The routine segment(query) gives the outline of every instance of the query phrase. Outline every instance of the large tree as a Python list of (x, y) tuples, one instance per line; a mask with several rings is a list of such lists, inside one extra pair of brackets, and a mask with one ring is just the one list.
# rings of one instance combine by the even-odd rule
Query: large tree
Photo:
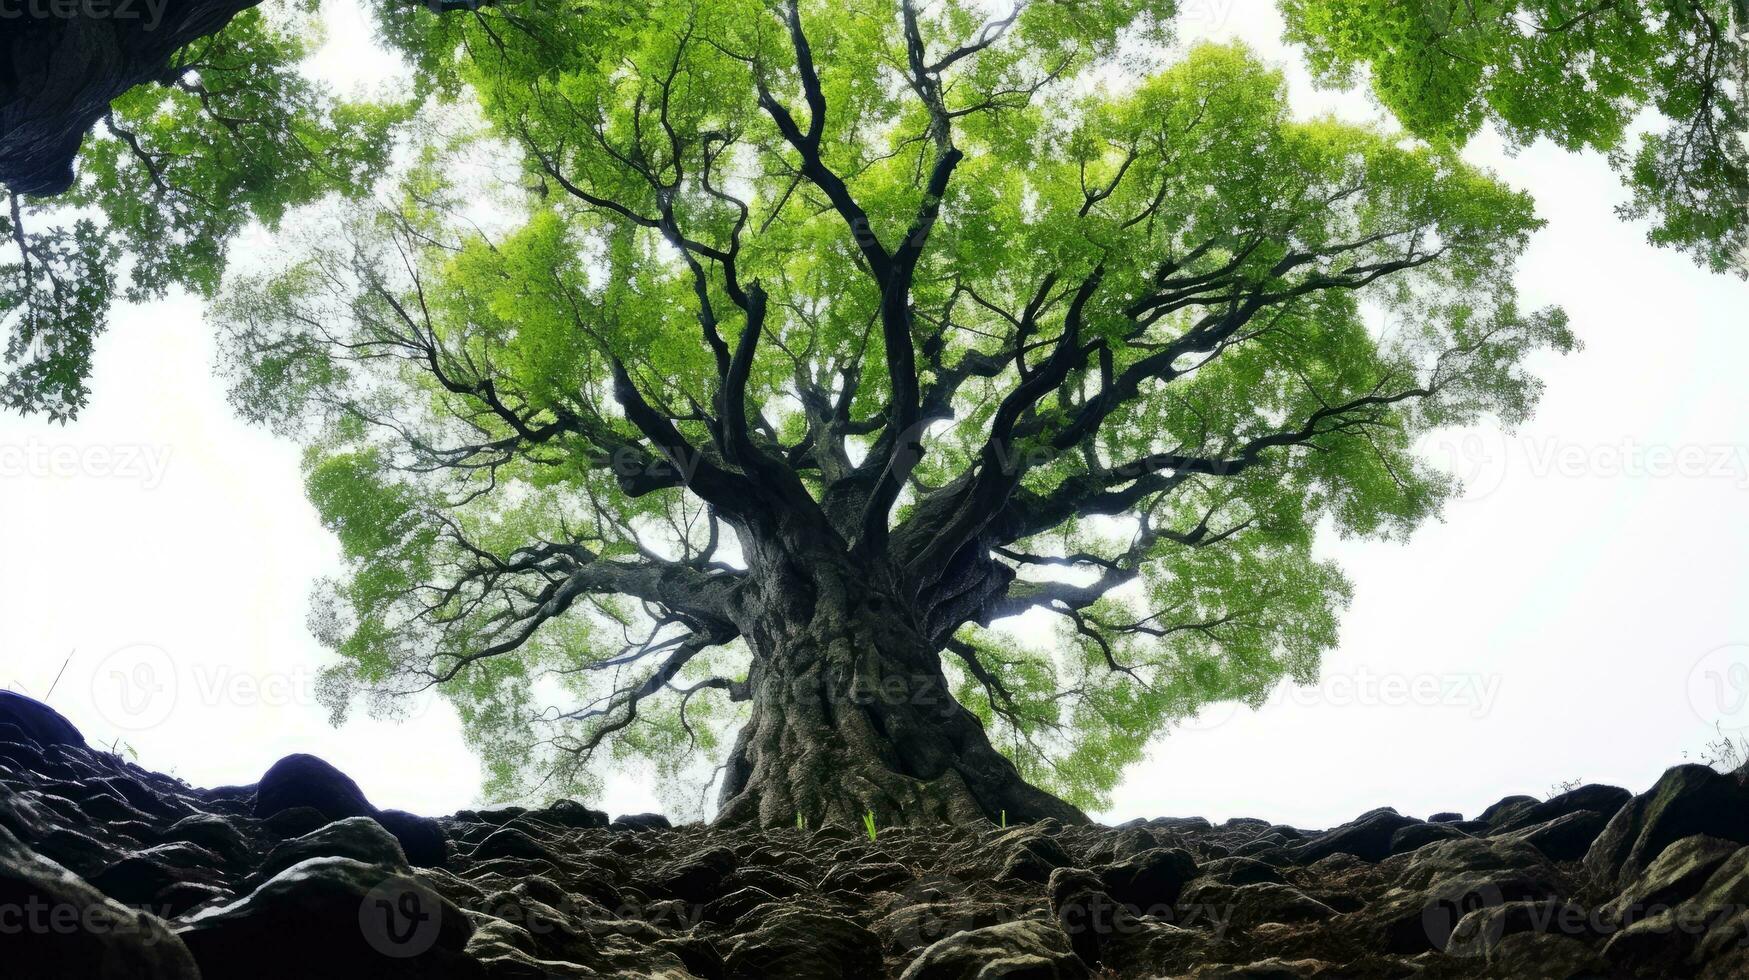
[[(1280, 679), (1311, 680), (1349, 592), (1340, 572), (1314, 554), (1316, 533), (1399, 535), (1436, 512), (1452, 484), (1413, 453), (1430, 427), (1525, 417), (1539, 390), (1525, 359), (1574, 344), (1560, 313), (1518, 307), (1513, 263), (1538, 225), (1530, 200), (1442, 149), (1332, 119), (1294, 120), (1279, 75), (1240, 47), (1203, 46), (1165, 63), (1170, 6), (1151, 0), (1027, 4), (992, 20), (974, 3), (641, 0), (578, 11), (519, 6), (399, 25), (448, 90), (477, 97), (483, 130), (427, 140), (381, 212), (340, 222), (284, 273), (244, 280), (220, 306), (242, 410), (305, 438), (309, 492), (349, 562), (315, 619), (344, 662), (332, 677), (338, 704), (360, 688), (391, 696), (439, 684), (453, 696), (503, 792), (547, 780), (587, 789), (607, 752), (646, 754), (670, 774), (715, 749), (721, 820), (760, 823), (1081, 818), (1165, 725), (1211, 700), (1260, 697)], [(508, 206), (478, 207), (481, 160), (520, 189)]]

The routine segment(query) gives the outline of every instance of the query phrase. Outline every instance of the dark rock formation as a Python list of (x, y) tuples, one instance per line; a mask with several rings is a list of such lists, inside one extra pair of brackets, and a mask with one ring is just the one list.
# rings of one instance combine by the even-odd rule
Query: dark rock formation
[(47, 195), (66, 191), (73, 181), (72, 164), (84, 137), (107, 110), (110, 102), (129, 88), (159, 78), (175, 50), (222, 28), (239, 12), (255, 5), (259, 0), (112, 0), (100, 5), (48, 3), (14, 5), (20, 16), (6, 19), (0, 37), (0, 182), (16, 193)]
[[(447, 858), (446, 838), (434, 820), (399, 811), (384, 811), (372, 806), (353, 780), (320, 758), (304, 754), (294, 754), (278, 761), (265, 773), (255, 789), (253, 811), (255, 816), (270, 818), (299, 811), (312, 811), (320, 817), (318, 825), (351, 817), (371, 817), (398, 840), (407, 860), (417, 867), (441, 866)], [(299, 826), (307, 826), (314, 818), (299, 814)]]
[[(940, 980), (1281, 977), (1726, 978), (1749, 976), (1749, 842), (1742, 838), (1746, 792), (1736, 776), (1679, 766), (1639, 797), (1611, 787), (1585, 787), (1549, 800), (1510, 797), (1473, 821), (1422, 822), (1380, 809), (1323, 834), (1250, 820), (1158, 819), (1109, 828), (1044, 821), (1020, 827), (885, 828), (870, 842), (859, 827), (753, 831), (616, 819), (575, 802), (467, 811), (433, 821), (375, 809), (353, 781), (318, 759), (296, 755), (274, 766), (258, 786), (197, 789), (79, 744), (25, 738), (22, 724), (0, 730), (0, 976), (169, 978), (420, 977), (489, 980), (607, 977), (803, 980)], [(56, 715), (36, 713), (34, 731), (59, 732)], [(412, 861), (417, 848), (446, 853), (444, 863)]]
[(181, 980), (194, 975), (194, 962), (188, 950), (158, 917), (129, 909), (20, 843), (12, 834), (0, 828), (0, 906), (11, 920), (3, 932), (3, 964), (8, 975), (23, 977), (78, 977), (93, 980)]
[(1303, 863), (1311, 863), (1334, 854), (1349, 854), (1371, 862), (1379, 860), (1393, 853), (1392, 843), (1398, 833), (1420, 822), (1401, 815), (1391, 808), (1382, 808), (1363, 815), (1354, 821), (1307, 841), (1295, 851), (1295, 857)]
[(846, 915), (794, 906), (777, 906), (765, 910), (745, 933), (733, 938), (724, 961), (724, 975), (731, 980), (766, 980), (777, 976), (800, 980), (880, 980), (884, 975), (879, 938)]
[(178, 934), (200, 967), (203, 980), (305, 980), (312, 977), (366, 980), (373, 978), (484, 978), (483, 966), (463, 953), (474, 927), (461, 910), (423, 882), (395, 872), (392, 867), (341, 857), (313, 857), (292, 865), (235, 902), (189, 915)]
[(0, 737), (21, 742), (35, 742), (38, 746), (63, 745), (83, 747), (86, 743), (79, 730), (58, 713), (43, 703), (11, 691), (0, 690)]
[(1170, 906), (1178, 900), (1186, 885), (1198, 875), (1197, 862), (1187, 850), (1175, 848), (1154, 848), (1101, 869), (1100, 880), (1107, 894), (1118, 901), (1143, 909), (1161, 906)]
[(417, 867), (436, 867), (444, 864), (448, 856), (448, 839), (439, 825), (432, 819), (397, 810), (380, 810), (372, 814), (373, 819), (397, 839), (410, 865)]
[(1749, 788), (1738, 775), (1722, 775), (1707, 766), (1690, 764), (1669, 769), (1652, 789), (1628, 801), (1615, 812), (1583, 859), (1586, 870), (1605, 885), (1625, 885), (1652, 863), (1667, 847), (1685, 836), (1704, 834), (1740, 843), (1749, 843)]
[(623, 815), (613, 820), (613, 826), (628, 829), (666, 829), (672, 826), (670, 821), (663, 815), (646, 813), (644, 814)]
[(1580, 787), (1540, 802), (1535, 801), (1514, 807), (1500, 814), (1490, 825), (1495, 832), (1507, 832), (1524, 829), (1549, 822), (1574, 813), (1587, 812), (1598, 813), (1605, 822), (1633, 798), (1631, 792), (1619, 787), (1595, 784)]
[(352, 779), (320, 758), (305, 754), (294, 754), (281, 759), (268, 769), (256, 786), (254, 814), (263, 817), (298, 807), (307, 807), (317, 810), (330, 820), (369, 814), (373, 809), (361, 790)]
[(1036, 920), (1020, 920), (956, 933), (932, 945), (905, 970), (900, 980), (998, 980), (1003, 977), (1018, 980), (1080, 980), (1088, 975), (1087, 967), (1070, 951), (1064, 933), (1049, 923)]
[(1636, 878), (1600, 910), (1604, 922), (1614, 926), (1625, 926), (1683, 902), (1696, 894), (1718, 868), (1741, 848), (1740, 843), (1702, 835), (1695, 835), (1673, 842)]

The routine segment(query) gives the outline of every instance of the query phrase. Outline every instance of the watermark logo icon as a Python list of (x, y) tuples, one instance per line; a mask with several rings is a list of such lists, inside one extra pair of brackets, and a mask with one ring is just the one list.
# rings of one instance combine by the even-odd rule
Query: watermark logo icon
[[(1492, 883), (1484, 883), (1473, 887), (1460, 887), (1435, 899), (1423, 909), (1422, 924), (1427, 937), (1435, 949), (1443, 951), (1457, 938), (1458, 926), (1469, 913), (1485, 909), (1494, 909), (1505, 905), (1505, 896), (1500, 887)], [(1481, 923), (1482, 935), (1466, 937), (1473, 941), (1480, 938), (1480, 948), (1492, 948), (1504, 932), (1504, 918), (1492, 917)]]
[(1687, 691), (1690, 704), (1698, 717), (1728, 735), (1749, 734), (1749, 643), (1731, 643), (1714, 648), (1699, 659), (1690, 671), (1687, 681)]
[(122, 647), (108, 654), (97, 666), (92, 677), (92, 703), (102, 717), (113, 726), (124, 731), (141, 731), (158, 726), (168, 719), (176, 703), (178, 692), (178, 672), (170, 655), (157, 646), (141, 643)]
[(404, 959), (418, 956), (433, 948), (442, 926), (442, 902), (429, 887), (409, 877), (396, 876), (386, 879), (370, 890), (359, 907), (358, 919), (363, 936), (372, 949), (390, 958)]
[(1417, 454), (1437, 469), (1453, 476), (1459, 483), (1458, 501), (1480, 501), (1498, 490), (1504, 482), (1509, 468), (1510, 442), (1499, 430), (1472, 430), (1443, 430), (1430, 433), (1419, 442)]
[(1177, 721), (1174, 726), (1174, 731), (1193, 732), (1212, 731), (1221, 727), (1234, 719), (1239, 713), (1241, 705), (1240, 701), (1228, 699), (1201, 705), (1195, 712)]

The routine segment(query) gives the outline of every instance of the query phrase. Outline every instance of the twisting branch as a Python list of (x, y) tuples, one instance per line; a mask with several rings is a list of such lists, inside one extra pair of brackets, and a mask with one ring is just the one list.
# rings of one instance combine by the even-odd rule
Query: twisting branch
[(909, 83), (930, 112), (929, 135), (936, 153), (918, 210), (903, 240), (895, 251), (885, 275), (879, 277), (881, 293), (880, 317), (891, 393), (889, 426), (893, 433), (883, 461), (883, 468), (866, 505), (855, 553), (863, 558), (881, 553), (886, 547), (890, 511), (923, 451), (920, 398), (915, 349), (912, 334), (911, 286), (915, 273), (941, 209), (953, 173), (963, 155), (952, 143), (951, 122), (942, 96), (940, 78), (927, 67), (927, 55), (913, 2), (904, 0), (901, 5), (910, 73)]
[(685, 477), (686, 485), (701, 497), (726, 513), (749, 514), (757, 505), (757, 491), (747, 478), (717, 465), (687, 440), (667, 415), (654, 409), (643, 396), (620, 359), (614, 356), (611, 360), (615, 394), (627, 417), (652, 443), (668, 464)]
[(869, 215), (852, 196), (844, 180), (825, 163), (822, 154), (822, 140), (827, 120), (827, 105), (808, 40), (802, 25), (797, 0), (786, 0), (783, 10), (784, 22), (794, 50), (797, 70), (810, 114), (808, 129), (804, 132), (787, 109), (771, 91), (759, 65), (754, 65), (754, 78), (759, 104), (773, 120), (786, 141), (801, 157), (800, 173), (824, 194), (845, 223), (876, 281), (883, 282), (888, 278), (890, 255), (875, 235)]
[[(573, 722), (596, 722), (585, 737), (563, 746), (565, 751), (581, 759), (587, 759), (612, 735), (627, 728), (637, 719), (641, 705), (647, 699), (668, 688), (678, 672), (705, 650), (726, 641), (709, 636), (694, 635), (688, 637), (644, 680), (632, 687), (617, 689), (605, 699), (606, 704), (562, 714), (557, 720)], [(723, 681), (708, 685), (728, 688), (729, 682)], [(691, 694), (696, 688), (683, 692), (683, 699)]]
[[(1235, 256), (1211, 272), (1180, 274), (1190, 260), (1216, 247), (1211, 239), (1182, 259), (1163, 263), (1155, 279), (1156, 291), (1125, 306), (1121, 313), (1132, 323), (1124, 337), (1138, 341), (1163, 310), (1215, 306), (1177, 337), (1117, 371), (1107, 341), (1082, 342), (1081, 330), (1088, 303), (1099, 286), (1098, 270), (1081, 284), (1065, 315), (1063, 331), (1045, 365), (1036, 371), (1022, 371), (1022, 380), (1002, 399), (978, 458), (977, 473), (935, 493), (948, 499), (923, 502), (907, 531), (908, 566), (927, 586), (929, 570), (949, 567), (946, 559), (981, 536), (984, 528), (1007, 521), (1000, 543), (1018, 540), (1017, 529), (1038, 527), (1042, 519), (1064, 520), (1078, 513), (1120, 513), (1148, 495), (1173, 488), (1182, 477), (1200, 473), (1235, 474), (1252, 465), (1266, 448), (1303, 442), (1320, 433), (1281, 433), (1266, 442), (1245, 447), (1246, 454), (1235, 460), (1202, 459), (1169, 452), (1069, 481), (1061, 493), (1086, 495), (1068, 508), (1055, 501), (1029, 503), (1030, 514), (1017, 519), (1004, 508), (1031, 464), (1013, 449), (1020, 439), (1042, 440), (1055, 454), (1086, 446), (1113, 412), (1139, 398), (1146, 384), (1169, 382), (1193, 369), (1179, 363), (1191, 355), (1216, 356), (1247, 335), (1241, 332), (1263, 311), (1284, 306), (1319, 291), (1357, 289), (1386, 276), (1417, 268), (1438, 258), (1444, 248), (1423, 252), (1412, 229), (1404, 253), (1397, 259), (1353, 263), (1333, 271), (1313, 271), (1297, 281), (1282, 281), (1296, 270), (1376, 244), (1388, 236), (1376, 235), (1316, 250), (1288, 252), (1258, 279), (1243, 278), (1243, 261), (1256, 247), (1255, 241), (1235, 249)], [(1067, 411), (1041, 409), (1048, 396), (1063, 396), (1063, 384), (1086, 368), (1098, 356), (1101, 381), (1097, 394)], [(1021, 317), (1010, 317), (1022, 342), (1031, 332), (1037, 297)], [(1024, 341), (1013, 351), (1017, 370), (1023, 365)], [(1431, 393), (1418, 389), (1405, 392), (1396, 401)], [(1114, 488), (1133, 481), (1128, 490), (1113, 492)]]

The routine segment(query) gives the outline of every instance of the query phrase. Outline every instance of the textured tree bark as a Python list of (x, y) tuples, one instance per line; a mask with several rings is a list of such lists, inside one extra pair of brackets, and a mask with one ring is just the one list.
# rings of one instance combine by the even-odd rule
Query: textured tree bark
[(175, 50), (223, 28), (238, 13), (257, 4), (260, 0), (114, 0), (100, 17), (86, 14), (84, 4), (13, 4), (16, 15), (0, 21), (0, 181), (16, 194), (49, 195), (66, 191), (73, 182), (73, 163), (85, 135), (106, 112), (111, 101), (134, 86), (159, 78)]
[(724, 779), (718, 823), (766, 826), (794, 825), (798, 815), (811, 827), (829, 823), (856, 828), (870, 811), (880, 825), (998, 821), (1028, 822), (1050, 817), (1069, 823), (1088, 822), (1079, 809), (1027, 783), (990, 741), (979, 719), (953, 698), (942, 669), (939, 652), (911, 623), (912, 614), (884, 588), (878, 570), (858, 570), (843, 564), (791, 563), (786, 573), (762, 576), (763, 614), (746, 636), (756, 655), (749, 679), (752, 714), (733, 748)]

